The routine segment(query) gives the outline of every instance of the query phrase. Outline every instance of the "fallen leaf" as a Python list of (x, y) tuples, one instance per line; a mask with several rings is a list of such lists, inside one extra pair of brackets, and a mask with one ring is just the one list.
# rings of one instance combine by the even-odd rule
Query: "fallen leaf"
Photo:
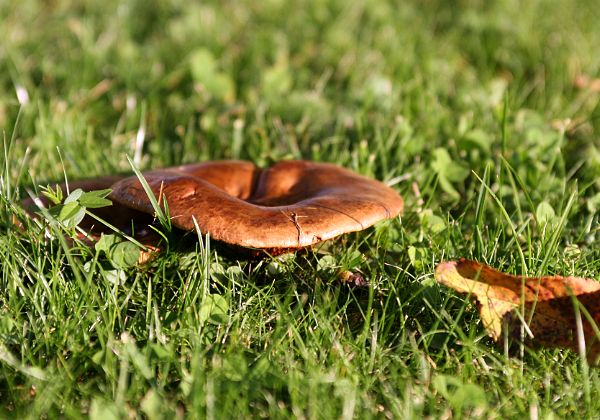
[[(491, 338), (497, 342), (501, 339), (503, 331), (513, 338), (518, 339), (521, 335), (521, 326), (525, 326), (527, 344), (546, 347), (563, 347), (578, 351), (581, 343), (586, 350), (589, 362), (595, 362), (600, 354), (600, 345), (597, 325), (600, 321), (600, 282), (588, 278), (555, 276), (533, 277), (516, 276), (500, 272), (478, 262), (463, 259), (440, 263), (436, 269), (435, 276), (437, 281), (461, 293), (467, 293), (476, 296), (483, 324)], [(583, 332), (583, 337), (578, 337), (578, 330)], [(578, 317), (582, 321), (578, 329)]]
[(578, 75), (575, 79), (573, 83), (576, 88), (584, 90), (584, 89), (594, 93), (600, 93), (600, 78), (591, 78), (586, 75)]
[(146, 245), (146, 250), (140, 250), (139, 256), (137, 262), (137, 264), (142, 265), (148, 262), (149, 262), (161, 252), (161, 248), (154, 246), (150, 245)]
[(365, 279), (361, 273), (348, 270), (345, 270), (338, 273), (337, 279), (340, 283), (348, 286), (351, 288), (363, 288), (369, 286), (369, 282)]

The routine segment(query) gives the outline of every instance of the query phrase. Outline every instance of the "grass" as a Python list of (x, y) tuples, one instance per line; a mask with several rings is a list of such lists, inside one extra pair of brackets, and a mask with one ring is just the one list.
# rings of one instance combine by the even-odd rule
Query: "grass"
[[(0, 125), (3, 129), (2, 175), (0, 181), (0, 413), (7, 417), (198, 417), (417, 418), (424, 417), (595, 417), (599, 410), (599, 375), (571, 351), (523, 349), (522, 354), (508, 355), (487, 339), (473, 304), (433, 281), (434, 265), (445, 259), (469, 257), (516, 274), (557, 273), (599, 278), (598, 249), (600, 94), (573, 86), (576, 76), (600, 77), (598, 9), (592, 0), (409, 2), (318, 0), (245, 2), (123, 1), (25, 1), (0, 3)], [(142, 169), (210, 159), (243, 158), (265, 165), (283, 158), (300, 158), (334, 162), (389, 183), (405, 197), (406, 211), (402, 217), (296, 255), (248, 262), (227, 255), (206, 237), (184, 241), (169, 236), (169, 249), (144, 267), (132, 266), (127, 260), (87, 246), (67, 246), (72, 230), (25, 221), (25, 229), (15, 228), (13, 217), (23, 218), (18, 199), (49, 181), (131, 171), (130, 160)], [(354, 290), (335, 281), (339, 269), (359, 270), (372, 287)]]

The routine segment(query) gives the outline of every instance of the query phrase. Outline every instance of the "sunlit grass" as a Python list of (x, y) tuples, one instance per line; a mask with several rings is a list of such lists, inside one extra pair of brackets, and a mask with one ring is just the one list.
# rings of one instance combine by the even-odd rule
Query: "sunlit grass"
[[(594, 416), (598, 411), (599, 376), (570, 351), (522, 349), (510, 355), (487, 339), (474, 304), (437, 284), (432, 273), (441, 260), (469, 257), (514, 274), (556, 273), (599, 278), (600, 256), (597, 249), (600, 159), (597, 142), (600, 126), (599, 93), (573, 84), (578, 75), (600, 78), (598, 11), (595, 2), (557, 1), (427, 2), (344, 1), (184, 2), (136, 1), (38, 2), (0, 2), (0, 125), (2, 132), (0, 202), (0, 414), (9, 417), (226, 417), (454, 417)], [(388, 183), (406, 198), (404, 216), (297, 254), (248, 262), (195, 231), (180, 239), (165, 232), (169, 247), (141, 267), (101, 247), (90, 247), (73, 238), (73, 230), (27, 218), (18, 202), (49, 182), (131, 171), (131, 161), (139, 170), (219, 158), (249, 159), (264, 167), (279, 159), (302, 158), (336, 163)], [(339, 271), (359, 271), (371, 287), (353, 289), (339, 282)]]

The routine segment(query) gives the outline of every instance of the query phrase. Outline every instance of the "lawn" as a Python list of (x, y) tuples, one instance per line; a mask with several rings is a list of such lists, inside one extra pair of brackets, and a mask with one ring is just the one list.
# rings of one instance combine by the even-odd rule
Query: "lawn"
[[(3, 137), (0, 183), (0, 417), (60, 418), (225, 418), (229, 417), (370, 418), (508, 418), (597, 417), (600, 409), (598, 372), (570, 350), (497, 347), (487, 336), (472, 300), (438, 284), (432, 275), (438, 262), (466, 257), (513, 274), (558, 274), (600, 278), (599, 230), (600, 192), (600, 84), (586, 83), (600, 77), (600, 10), (593, 0), (403, 1), (364, 0), (228, 1), (0, 0), (0, 125)], [(74, 229), (27, 220), (18, 202), (51, 181), (132, 172), (130, 161), (141, 170), (213, 159), (248, 159), (264, 167), (284, 158), (332, 162), (387, 183), (405, 197), (404, 215), (296, 254), (253, 260), (240, 259), (206, 236), (191, 233), (182, 238), (165, 231), (169, 246), (142, 266), (97, 247), (72, 242)], [(341, 269), (362, 274), (370, 286), (354, 288), (338, 280)]]

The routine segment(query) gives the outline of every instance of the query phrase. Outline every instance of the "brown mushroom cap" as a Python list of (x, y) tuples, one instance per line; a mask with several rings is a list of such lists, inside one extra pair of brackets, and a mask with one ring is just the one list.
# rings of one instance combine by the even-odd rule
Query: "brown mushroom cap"
[[(283, 161), (263, 170), (246, 161), (216, 161), (182, 166), (147, 172), (143, 174), (152, 191), (161, 203), (167, 202), (172, 224), (180, 229), (195, 230), (194, 218), (202, 233), (208, 233), (213, 239), (237, 246), (262, 249), (291, 249), (305, 247), (345, 233), (362, 230), (381, 220), (397, 216), (403, 208), (403, 200), (396, 192), (378, 181), (364, 177), (350, 171), (331, 164), (302, 161)], [(155, 213), (151, 203), (137, 177), (133, 176), (120, 180), (111, 186), (113, 191), (109, 198), (120, 205), (151, 214)]]

